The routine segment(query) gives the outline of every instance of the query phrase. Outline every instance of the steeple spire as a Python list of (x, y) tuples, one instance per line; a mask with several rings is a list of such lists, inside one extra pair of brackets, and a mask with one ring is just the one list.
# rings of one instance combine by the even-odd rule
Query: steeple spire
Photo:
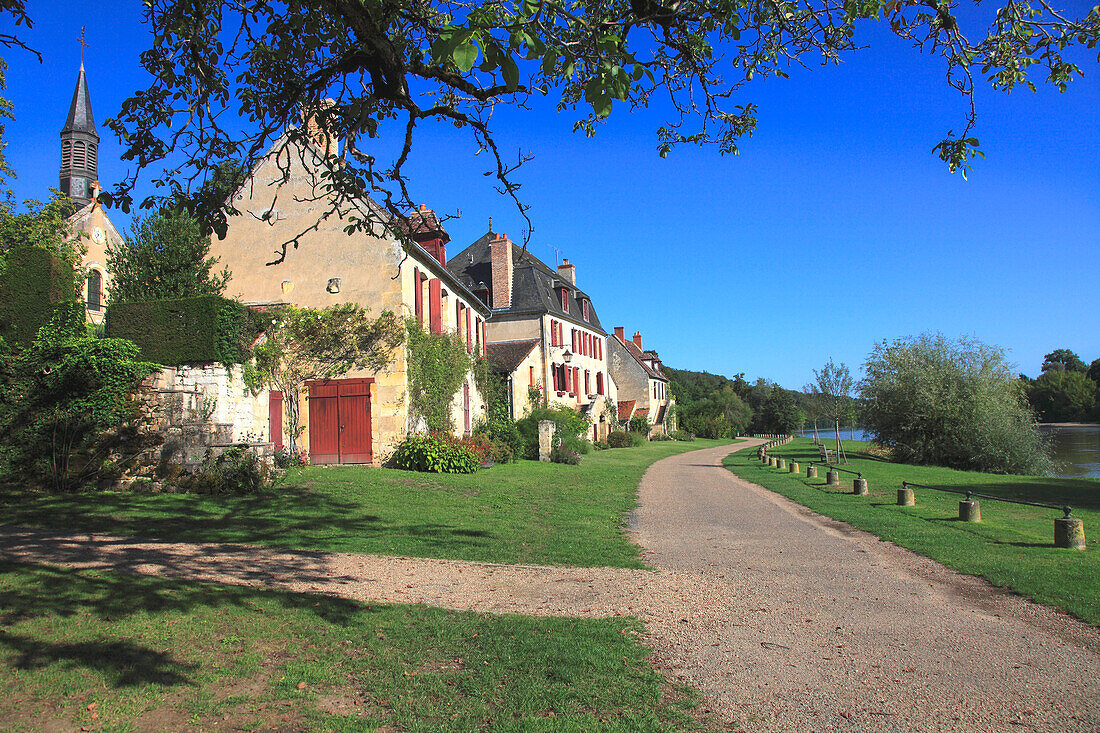
[[(60, 134), (61, 142), (60, 189), (82, 207), (92, 200), (92, 185), (97, 179), (97, 159), (99, 138), (94, 121), (83, 62), (81, 62), (77, 81), (66, 122)], [(82, 33), (82, 56), (85, 44)]]

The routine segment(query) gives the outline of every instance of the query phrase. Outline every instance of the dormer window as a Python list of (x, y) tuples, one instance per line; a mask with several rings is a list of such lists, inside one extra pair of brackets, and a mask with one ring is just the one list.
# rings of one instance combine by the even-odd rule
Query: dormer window
[(563, 286), (560, 290), (561, 300), (561, 304), (563, 312), (569, 313), (569, 296), (568, 289)]
[(590, 307), (589, 302), (586, 298), (581, 301), (582, 309), (582, 314), (583, 318), (586, 322), (590, 322)]

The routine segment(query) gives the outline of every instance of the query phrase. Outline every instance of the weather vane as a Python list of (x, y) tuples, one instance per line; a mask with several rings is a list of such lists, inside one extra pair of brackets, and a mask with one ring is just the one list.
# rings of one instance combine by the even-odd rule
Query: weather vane
[(84, 62), (84, 49), (90, 46), (85, 39), (85, 28), (86, 27), (82, 26), (79, 42), (81, 46), (81, 66)]

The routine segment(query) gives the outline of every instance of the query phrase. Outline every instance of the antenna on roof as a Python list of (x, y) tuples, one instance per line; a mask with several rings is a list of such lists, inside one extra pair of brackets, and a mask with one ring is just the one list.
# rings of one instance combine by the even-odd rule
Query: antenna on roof
[(555, 266), (560, 265), (561, 256), (564, 251), (552, 245), (547, 244), (547, 246), (555, 252)]

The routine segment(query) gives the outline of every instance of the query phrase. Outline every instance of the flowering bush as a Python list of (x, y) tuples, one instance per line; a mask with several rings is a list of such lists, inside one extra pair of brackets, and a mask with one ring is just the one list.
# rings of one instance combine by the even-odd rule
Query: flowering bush
[(392, 464), (399, 469), (441, 473), (473, 473), (478, 470), (482, 461), (471, 449), (459, 444), (453, 444), (435, 435), (412, 435), (402, 442), (393, 455)]
[(280, 448), (275, 451), (274, 456), (275, 464), (277, 468), (287, 468), (304, 466), (308, 464), (308, 454), (304, 451), (297, 451), (286, 448)]

